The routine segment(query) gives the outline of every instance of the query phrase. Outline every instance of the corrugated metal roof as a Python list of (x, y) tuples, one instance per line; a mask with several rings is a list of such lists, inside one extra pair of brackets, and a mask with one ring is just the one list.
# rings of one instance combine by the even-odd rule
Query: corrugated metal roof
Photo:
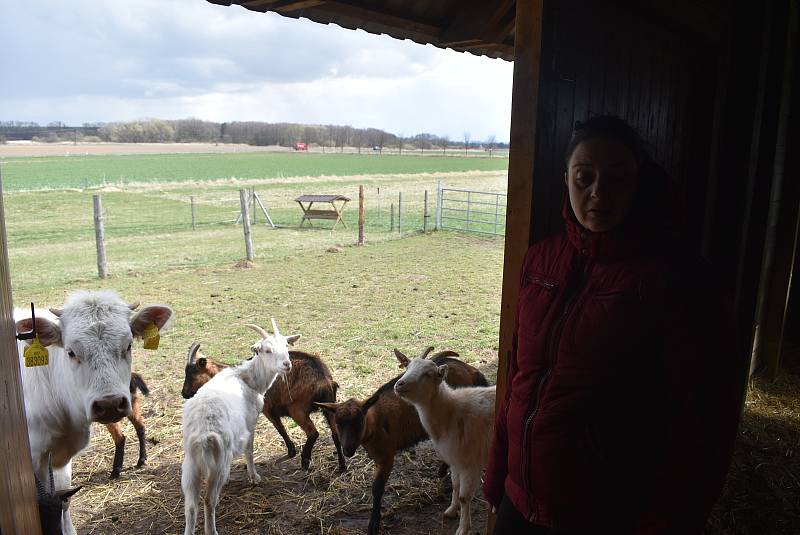
[(206, 0), (212, 3), (226, 6), (239, 5), (253, 11), (263, 12), (270, 11), (292, 18), (305, 18), (318, 23), (333, 24), (349, 29), (359, 29), (374, 34), (383, 34), (400, 39), (408, 39), (421, 44), (428, 44), (483, 56), (513, 60), (513, 43), (515, 0), (330, 0)]

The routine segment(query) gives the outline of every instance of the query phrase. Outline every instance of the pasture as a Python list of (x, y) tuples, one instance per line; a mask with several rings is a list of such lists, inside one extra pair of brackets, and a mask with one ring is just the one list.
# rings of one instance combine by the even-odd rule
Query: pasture
[[(176, 323), (153, 352), (134, 346), (134, 369), (142, 373), (152, 392), (143, 402), (149, 449), (148, 465), (135, 470), (136, 442), (132, 427), (126, 423), (127, 451), (121, 479), (109, 482), (114, 445), (103, 427), (97, 426), (90, 448), (75, 460), (73, 482), (85, 486), (72, 502), (73, 517), (80, 533), (180, 534), (183, 528), (183, 505), (180, 493), (182, 382), (186, 350), (192, 341), (199, 341), (207, 355), (232, 363), (246, 356), (255, 336), (244, 323), (268, 324), (273, 315), (285, 333), (301, 332), (297, 348), (322, 355), (340, 386), (339, 399), (365, 397), (398, 372), (391, 348), (416, 353), (428, 345), (454, 350), (494, 381), (496, 373), (503, 248), (503, 239), (443, 232), (420, 235), (423, 191), (433, 194), (439, 181), (450, 187), (505, 193), (505, 165), (487, 170), (471, 166), (482, 159), (398, 158), (363, 156), (363, 167), (333, 167), (313, 176), (266, 172), (258, 163), (251, 168), (262, 173), (249, 178), (233, 163), (249, 161), (240, 155), (93, 157), (2, 160), (3, 184), (18, 184), (4, 195), (15, 304), (57, 307), (76, 288), (114, 288), (128, 301), (169, 303), (177, 313)], [(262, 417), (256, 431), (255, 460), (264, 481), (254, 488), (247, 485), (243, 460), (236, 461), (217, 514), (219, 529), (225, 533), (352, 534), (365, 532), (371, 501), (372, 465), (361, 449), (349, 463), (347, 472), (338, 475), (327, 427), (318, 413), (314, 418), (321, 435), (313, 454), (310, 472), (301, 471), (299, 458), (285, 460), (285, 448), (276, 431)], [(792, 499), (800, 473), (796, 452), (800, 439), (796, 376), (784, 375), (777, 383), (755, 383), (749, 394), (728, 486), (707, 531), (716, 534), (798, 533), (800, 510)], [(435, 477), (438, 464), (429, 443), (399, 455), (384, 498), (384, 534), (453, 533), (457, 522), (441, 519), (449, 498), (449, 485)], [(301, 212), (292, 199), (303, 193), (342, 193), (353, 199), (344, 215), (350, 229), (297, 229)], [(245, 263), (241, 226), (233, 226), (240, 187), (255, 187), (279, 228), (267, 228), (261, 213), (253, 231), (255, 263)], [(91, 198), (97, 192), (103, 197), (110, 279), (97, 280)], [(355, 247), (357, 186), (364, 185), (367, 200), (366, 247)], [(85, 188), (81, 174), (101, 160), (105, 169), (116, 169), (117, 178)], [(404, 235), (389, 230), (389, 208), (402, 190), (406, 207)], [(252, 156), (297, 158), (297, 173), (317, 155), (256, 153)], [(486, 515), (485, 503), (478, 498), (474, 526), (481, 527)], [(304, 441), (303, 432), (287, 419), (288, 432), (297, 445)], [(191, 229), (190, 198), (195, 197), (198, 225)], [(347, 155), (326, 155), (330, 162), (346, 162)], [(384, 162), (384, 167), (369, 169), (372, 161)]]

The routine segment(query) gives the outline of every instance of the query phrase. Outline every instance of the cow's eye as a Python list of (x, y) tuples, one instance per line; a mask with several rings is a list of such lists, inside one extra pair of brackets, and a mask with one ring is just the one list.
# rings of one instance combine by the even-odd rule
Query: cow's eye
[(68, 356), (74, 361), (78, 363), (80, 363), (81, 360), (80, 359), (72, 350), (68, 350)]

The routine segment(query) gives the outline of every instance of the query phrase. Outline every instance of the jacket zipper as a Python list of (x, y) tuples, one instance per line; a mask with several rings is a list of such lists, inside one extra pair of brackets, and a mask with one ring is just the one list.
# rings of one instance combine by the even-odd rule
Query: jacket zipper
[(559, 345), (562, 327), (571, 310), (572, 305), (582, 289), (588, 275), (588, 264), (586, 264), (578, 280), (573, 284), (570, 292), (565, 300), (560, 314), (554, 326), (548, 343), (546, 356), (547, 368), (538, 382), (533, 409), (525, 421), (523, 432), (522, 454), (523, 458), (523, 484), (528, 496), (531, 514), (527, 522), (533, 523), (536, 518), (536, 512), (530, 499), (531, 491), (528, 473), (529, 463), (529, 456), (527, 452), (529, 435), (528, 430), (538, 412), (541, 395), (545, 384), (550, 376), (555, 363), (555, 351)]

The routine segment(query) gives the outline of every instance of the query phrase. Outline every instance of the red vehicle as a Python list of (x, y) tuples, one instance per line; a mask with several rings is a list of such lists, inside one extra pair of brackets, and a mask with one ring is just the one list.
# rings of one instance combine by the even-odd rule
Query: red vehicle
[(295, 151), (307, 151), (307, 144), (304, 142), (296, 142), (293, 147)]

